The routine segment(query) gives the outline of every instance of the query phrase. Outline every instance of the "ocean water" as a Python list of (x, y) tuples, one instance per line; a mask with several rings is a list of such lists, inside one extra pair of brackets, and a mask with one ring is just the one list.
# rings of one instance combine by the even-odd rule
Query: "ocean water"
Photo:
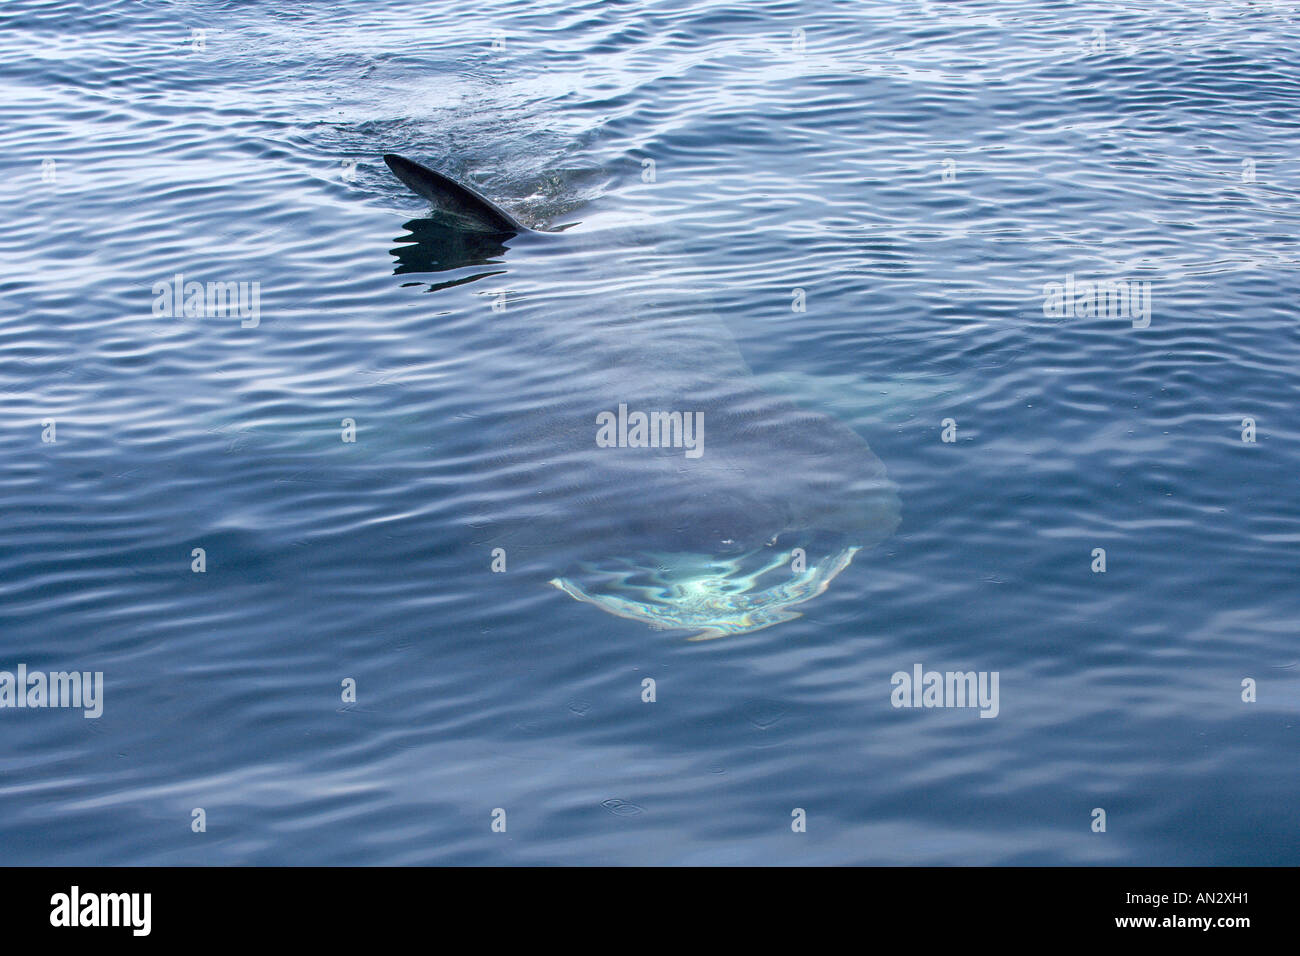
[[(1277, 2), (539, 2), (5, 1), (0, 28), (0, 670), (103, 672), (102, 716), (66, 708), (0, 708), (0, 861), (9, 864), (1295, 864), (1300, 861), (1300, 496), (1300, 312), (1300, 4)], [(392, 177), (380, 157), (406, 154), (472, 186), (545, 234), (493, 238), (452, 229)], [(702, 412), (703, 451), (597, 447), (595, 408)], [(895, 675), (931, 671), (998, 675), (996, 707), (902, 707)], [(172, 315), (175, 278), (247, 284), (243, 314)]]

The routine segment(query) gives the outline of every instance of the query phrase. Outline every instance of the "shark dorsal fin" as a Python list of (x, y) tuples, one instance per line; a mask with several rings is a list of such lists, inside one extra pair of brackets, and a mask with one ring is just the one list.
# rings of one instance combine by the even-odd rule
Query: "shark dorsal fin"
[(398, 178), (417, 194), (430, 201), (438, 212), (450, 216), (474, 230), (496, 233), (518, 233), (531, 231), (509, 214), (470, 188), (454, 181), (415, 161), (392, 153), (383, 155), (384, 161)]

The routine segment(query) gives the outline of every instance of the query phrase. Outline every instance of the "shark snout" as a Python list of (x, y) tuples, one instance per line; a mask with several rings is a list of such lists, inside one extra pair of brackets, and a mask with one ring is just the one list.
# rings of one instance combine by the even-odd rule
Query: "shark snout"
[(731, 494), (720, 494), (692, 501), (671, 516), (675, 549), (692, 553), (718, 556), (739, 554), (756, 550), (770, 544), (785, 529), (786, 521), (783, 509), (772, 503), (751, 497)]

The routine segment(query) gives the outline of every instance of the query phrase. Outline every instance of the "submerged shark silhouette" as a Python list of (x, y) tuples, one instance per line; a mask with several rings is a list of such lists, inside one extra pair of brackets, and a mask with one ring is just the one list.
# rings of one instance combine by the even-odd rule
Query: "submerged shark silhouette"
[[(544, 405), (513, 415), (513, 434), (545, 438), (506, 441), (496, 464), (515, 486), (529, 489), (512, 519), (496, 529), (492, 542), (543, 574), (559, 590), (612, 614), (661, 628), (696, 631), (693, 641), (755, 631), (800, 616), (794, 608), (822, 593), (860, 551), (888, 538), (899, 522), (899, 498), (882, 464), (859, 435), (845, 424), (761, 388), (721, 322), (702, 318), (668, 322), (609, 314), (608, 304), (596, 303), (584, 314), (566, 313), (563, 335), (581, 337), (585, 373)], [(433, 205), (432, 219), (409, 222), (413, 244), (396, 251), (399, 273), (499, 263), (507, 239), (534, 232), (478, 193), (410, 159), (387, 153), (384, 161), (402, 182)]]

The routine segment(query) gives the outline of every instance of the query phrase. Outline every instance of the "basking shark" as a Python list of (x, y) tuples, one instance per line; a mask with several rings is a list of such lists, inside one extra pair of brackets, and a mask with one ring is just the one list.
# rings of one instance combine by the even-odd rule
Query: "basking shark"
[[(698, 293), (684, 292), (666, 309), (658, 296), (607, 294), (600, 270), (618, 261), (600, 244), (583, 253), (578, 233), (537, 239), (566, 245), (565, 275), (594, 263), (590, 296), (572, 295), (548, 304), (543, 294), (511, 314), (521, 351), (537, 356), (539, 369), (505, 398), (499, 419), (483, 430), (493, 436), (493, 449), (478, 466), (495, 474), (493, 501), (483, 503), (482, 540), (514, 570), (524, 569), (581, 602), (656, 628), (694, 631), (693, 641), (751, 632), (800, 616), (795, 608), (819, 596), (859, 553), (888, 537), (899, 523), (899, 499), (883, 465), (857, 432), (839, 420), (764, 388), (742, 358), (732, 336)], [(408, 222), (408, 245), (395, 250), (399, 272), (439, 271), (480, 264), (502, 272), (500, 256), (515, 238), (529, 242), (536, 232), (475, 191), (412, 160), (390, 153), (383, 158), (398, 179), (432, 204), (431, 219)], [(565, 373), (548, 374), (548, 360)]]

